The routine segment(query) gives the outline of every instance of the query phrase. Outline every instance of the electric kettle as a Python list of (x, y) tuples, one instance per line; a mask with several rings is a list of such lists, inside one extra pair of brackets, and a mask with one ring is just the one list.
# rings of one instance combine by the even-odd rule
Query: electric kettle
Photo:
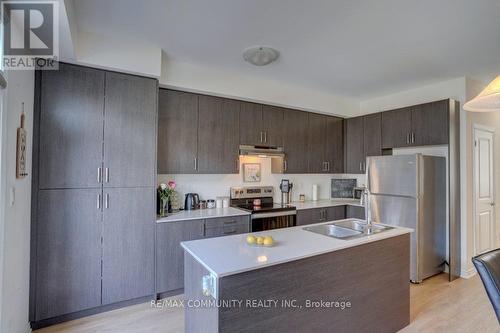
[(185, 196), (184, 209), (187, 210), (194, 210), (199, 209), (199, 204), (200, 200), (199, 199), (199, 195), (196, 193), (187, 193)]

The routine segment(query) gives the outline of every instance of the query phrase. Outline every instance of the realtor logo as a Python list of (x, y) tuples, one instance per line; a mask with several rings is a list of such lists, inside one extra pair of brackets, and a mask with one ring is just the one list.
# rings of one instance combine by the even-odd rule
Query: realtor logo
[(57, 61), (59, 53), (58, 18), (58, 9), (59, 3), (56, 1), (2, 1), (1, 14), (4, 19), (4, 23), (2, 27), (3, 46), (2, 65), (3, 69), (31, 69), (35, 68), (42, 69), (57, 69)]

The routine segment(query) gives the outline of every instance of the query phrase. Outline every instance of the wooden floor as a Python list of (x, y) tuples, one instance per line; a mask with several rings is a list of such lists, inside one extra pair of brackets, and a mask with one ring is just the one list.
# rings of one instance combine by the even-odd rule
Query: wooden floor
[[(447, 282), (447, 275), (442, 274), (427, 280), (422, 285), (411, 285), (411, 324), (400, 332), (404, 333), (431, 332), (466, 332), (481, 333), (500, 332), (500, 328), (478, 275), (468, 280), (459, 279), (451, 283)], [(37, 333), (133, 333), (175, 333), (184, 331), (184, 317), (182, 308), (151, 308), (149, 303), (117, 310), (72, 321), (35, 331)]]

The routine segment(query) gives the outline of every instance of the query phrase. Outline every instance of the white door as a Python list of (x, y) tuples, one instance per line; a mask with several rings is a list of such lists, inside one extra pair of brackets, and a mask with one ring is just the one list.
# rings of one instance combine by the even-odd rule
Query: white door
[(494, 177), (494, 131), (478, 126), (474, 126), (474, 133), (474, 208), (475, 215), (474, 220), (474, 235), (475, 253), (476, 255), (496, 248), (495, 243), (495, 218)]

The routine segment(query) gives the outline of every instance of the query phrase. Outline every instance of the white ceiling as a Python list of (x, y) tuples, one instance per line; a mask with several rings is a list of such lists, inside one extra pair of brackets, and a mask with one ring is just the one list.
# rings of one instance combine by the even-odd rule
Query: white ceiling
[[(364, 99), (452, 78), (466, 76), (484, 78), (500, 73), (500, 0), (254, 0), (78, 0), (74, 2), (77, 30), (128, 41), (132, 44), (147, 42), (163, 49), (169, 58), (198, 65), (229, 70), (237, 73), (299, 84), (323, 91), (360, 99)], [(280, 51), (281, 55), (277, 62), (265, 67), (254, 67), (242, 59), (242, 50), (251, 45), (270, 45)]]

